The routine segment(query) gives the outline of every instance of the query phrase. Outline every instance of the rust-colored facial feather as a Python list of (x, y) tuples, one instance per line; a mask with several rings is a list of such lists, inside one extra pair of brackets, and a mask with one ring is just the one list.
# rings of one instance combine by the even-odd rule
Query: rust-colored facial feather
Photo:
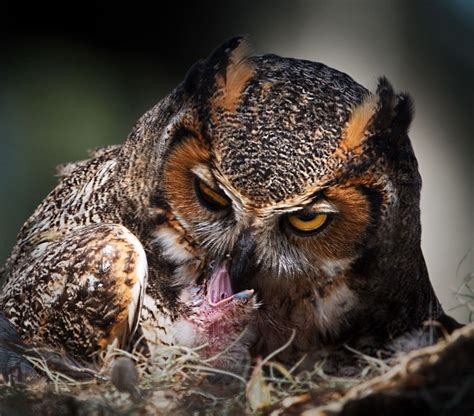
[(364, 99), (362, 103), (357, 106), (353, 109), (346, 127), (342, 134), (342, 139), (335, 153), (340, 156), (350, 151), (361, 153), (363, 141), (367, 138), (368, 130), (370, 126), (370, 122), (376, 112), (379, 98), (377, 95), (370, 94)]
[[(318, 264), (325, 261), (335, 261), (356, 257), (367, 228), (371, 220), (370, 204), (363, 192), (356, 186), (335, 186), (325, 190), (322, 198), (334, 207), (335, 213), (328, 214), (328, 226), (321, 227), (321, 231), (307, 236), (297, 235), (285, 222), (285, 215), (295, 212), (295, 206), (290, 205), (285, 209), (256, 212), (245, 204), (239, 205), (243, 201), (248, 202), (244, 196), (240, 202), (234, 190), (227, 190), (234, 198), (232, 207), (221, 212), (215, 212), (205, 207), (196, 194), (196, 167), (202, 168), (211, 174), (212, 181), (217, 180), (212, 176), (211, 155), (203, 139), (191, 136), (177, 143), (170, 155), (165, 170), (164, 191), (173, 212), (183, 220), (187, 232), (199, 240), (207, 239), (202, 230), (212, 230), (216, 248), (220, 247), (222, 251), (213, 255), (223, 256), (231, 252), (233, 247), (229, 245), (246, 226), (253, 226), (258, 236), (257, 251), (266, 262), (263, 267), (268, 271), (272, 271), (277, 275), (283, 270), (278, 264), (280, 257), (290, 258), (293, 252), (293, 258), (289, 260), (295, 270), (303, 268), (302, 258), (307, 265), (306, 273), (315, 274), (314, 270), (321, 272)], [(225, 218), (232, 218), (226, 224), (221, 220)], [(220, 187), (225, 187), (225, 182), (221, 183)], [(238, 208), (238, 213), (232, 212)]]
[[(222, 110), (234, 112), (238, 106), (241, 94), (247, 83), (252, 77), (254, 73), (254, 69), (253, 65), (248, 59), (251, 54), (251, 48), (245, 39), (241, 39), (235, 49), (230, 53), (226, 67), (215, 76), (215, 91), (211, 100), (212, 112)], [(217, 120), (216, 114), (212, 114), (213, 118)]]
[(164, 170), (164, 192), (175, 214), (179, 214), (182, 218), (189, 219), (196, 218), (196, 215), (205, 216), (210, 215), (198, 202), (194, 189), (195, 174), (193, 173), (192, 169), (201, 164), (207, 165), (209, 162), (209, 153), (204, 141), (197, 137), (190, 137), (182, 140), (173, 150), (169, 157)]
[(370, 206), (368, 200), (358, 189), (353, 187), (336, 186), (328, 189), (324, 193), (325, 197), (336, 207), (339, 212), (335, 214), (330, 224), (319, 233), (313, 236), (305, 237), (300, 237), (290, 234), (292, 242), (297, 245), (305, 252), (308, 259), (314, 258), (316, 261), (321, 259), (328, 260), (337, 260), (343, 258), (354, 257), (357, 253), (358, 249), (357, 245), (361, 242), (370, 220)]

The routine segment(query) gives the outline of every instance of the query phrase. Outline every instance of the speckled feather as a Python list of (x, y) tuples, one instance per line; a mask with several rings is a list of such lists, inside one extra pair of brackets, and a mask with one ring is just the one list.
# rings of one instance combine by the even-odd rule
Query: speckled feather
[[(292, 347), (283, 358), (289, 360), (328, 343), (375, 339), (383, 342), (443, 313), (430, 284), (420, 247), (419, 195), (422, 182), (407, 132), (413, 114), (409, 96), (395, 93), (384, 77), (373, 94), (348, 76), (322, 64), (270, 55), (250, 56), (243, 38), (232, 39), (192, 67), (183, 83), (140, 119), (123, 145), (94, 152), (91, 159), (62, 167), (60, 182), (24, 225), (6, 267), (8, 282), (0, 297), (0, 306), (26, 339), (55, 344), (88, 356), (101, 349), (123, 327), (123, 311), (140, 318), (139, 332), (152, 342), (173, 343), (174, 326), (183, 315), (183, 290), (191, 285), (204, 286), (214, 264), (230, 258), (230, 272), (235, 285), (256, 289), (260, 305), (250, 322), (259, 341), (251, 348), (255, 354), (264, 354), (284, 344), (294, 328), (298, 332)], [(107, 239), (116, 232), (122, 235), (115, 247), (123, 260), (133, 245), (132, 256), (140, 257), (135, 240), (146, 253), (147, 274), (135, 271), (132, 281), (141, 286), (141, 300), (131, 295), (127, 272), (102, 277), (115, 283), (100, 291), (84, 291), (84, 273), (93, 269)], [(317, 235), (303, 238), (293, 234), (285, 223), (287, 214), (309, 207), (323, 206), (334, 211), (333, 220)], [(211, 213), (200, 202), (194, 187), (197, 173), (230, 200), (232, 210)], [(87, 309), (67, 307), (73, 303), (99, 305), (107, 299), (103, 308), (88, 316)], [(67, 280), (57, 301), (43, 300), (56, 296), (55, 280)], [(236, 265), (241, 256), (247, 256), (246, 267)], [(92, 253), (90, 266), (84, 253)], [(129, 323), (128, 338), (135, 327)]]
[(222, 155), (217, 167), (236, 187), (256, 204), (274, 204), (308, 192), (309, 187), (323, 186), (333, 178), (337, 168), (334, 153), (338, 147), (343, 129), (353, 107), (361, 102), (368, 91), (346, 75), (318, 63), (293, 59), (285, 59), (271, 54), (249, 59), (247, 64), (255, 68), (252, 78), (242, 93), (238, 110), (230, 114), (222, 109), (215, 111), (216, 115), (207, 130), (212, 139), (213, 146)]

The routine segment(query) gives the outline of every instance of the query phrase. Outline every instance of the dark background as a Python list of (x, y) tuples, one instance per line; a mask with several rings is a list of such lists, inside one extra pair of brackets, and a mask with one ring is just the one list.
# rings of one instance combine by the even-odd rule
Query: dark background
[[(409, 91), (415, 99), (417, 114), (411, 135), (424, 180), (422, 204), (423, 246), (434, 285), (447, 309), (459, 303), (452, 293), (473, 269), (472, 243), (473, 239), (472, 96), (474, 2), (469, 0), (435, 1), (247, 1), (231, 2), (202, 0), (193, 2), (158, 2), (125, 6), (111, 1), (85, 7), (80, 2), (51, 6), (6, 2), (0, 8), (0, 264), (7, 257), (19, 228), (55, 183), (55, 166), (63, 162), (86, 158), (88, 148), (123, 142), (137, 118), (180, 82), (190, 65), (207, 54), (222, 41), (237, 34), (248, 34), (257, 53), (271, 53), (319, 61), (348, 73), (363, 85), (374, 89), (378, 75), (387, 75), (397, 90)], [(464, 307), (454, 312), (460, 318), (467, 316)]]

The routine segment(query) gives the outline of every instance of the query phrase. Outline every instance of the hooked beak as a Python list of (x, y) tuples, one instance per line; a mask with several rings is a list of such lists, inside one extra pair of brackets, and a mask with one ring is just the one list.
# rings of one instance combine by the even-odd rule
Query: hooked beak
[(256, 263), (254, 260), (256, 244), (255, 233), (254, 228), (250, 227), (241, 232), (234, 247), (232, 254), (232, 259), (230, 267), (230, 280), (234, 293), (236, 293), (251, 288), (250, 286), (252, 278), (256, 271)]

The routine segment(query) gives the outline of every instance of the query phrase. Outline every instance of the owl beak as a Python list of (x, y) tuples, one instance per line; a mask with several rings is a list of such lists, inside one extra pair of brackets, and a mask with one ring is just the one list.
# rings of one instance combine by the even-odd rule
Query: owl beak
[(252, 275), (255, 271), (255, 265), (254, 256), (256, 245), (255, 231), (251, 226), (241, 232), (234, 247), (232, 254), (232, 258), (230, 268), (230, 280), (232, 288), (235, 293), (251, 288), (250, 284)]

